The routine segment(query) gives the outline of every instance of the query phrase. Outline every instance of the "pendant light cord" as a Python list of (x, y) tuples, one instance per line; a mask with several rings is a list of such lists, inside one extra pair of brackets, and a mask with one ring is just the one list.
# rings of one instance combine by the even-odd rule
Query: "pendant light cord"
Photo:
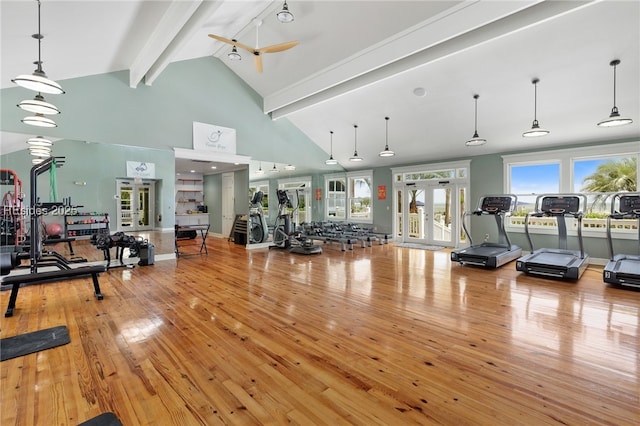
[(332, 158), (332, 154), (333, 138), (333, 131), (330, 131), (330, 155)]
[(476, 94), (475, 96), (474, 94), (475, 104), (475, 122), (474, 129), (476, 135), (477, 133), (477, 101), (479, 97), (480, 96)]
[(41, 73), (44, 71), (42, 71), (41, 50), (41, 41), (43, 37), (41, 31), (41, 14), (40, 10), (41, 8), (41, 4), (40, 0), (37, 0), (38, 6), (38, 33), (32, 36), (38, 39), (38, 56), (37, 71)]
[(535, 80), (534, 83), (534, 122), (537, 121), (537, 86), (538, 80)]
[(354, 125), (354, 154), (357, 155), (357, 125)]
[(615, 62), (613, 65), (614, 72), (613, 87), (613, 107), (616, 108), (616, 71), (617, 65)]
[(389, 117), (385, 117), (386, 123), (386, 127), (385, 144), (385, 150), (388, 150), (388, 125)]

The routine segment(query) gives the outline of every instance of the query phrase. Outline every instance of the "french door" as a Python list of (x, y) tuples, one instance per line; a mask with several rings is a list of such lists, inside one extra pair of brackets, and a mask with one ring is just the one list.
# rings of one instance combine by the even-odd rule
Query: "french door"
[(155, 209), (155, 182), (143, 180), (142, 183), (137, 183), (132, 179), (117, 179), (117, 191), (118, 195), (117, 216), (118, 221), (117, 225), (117, 229), (121, 231), (137, 231), (152, 230), (154, 225)]
[(458, 243), (458, 237), (460, 233), (460, 218), (464, 197), (464, 187), (454, 184), (428, 181), (428, 182), (407, 183), (402, 187), (396, 187), (396, 214), (395, 219), (396, 239), (402, 242), (451, 247), (456, 247)]

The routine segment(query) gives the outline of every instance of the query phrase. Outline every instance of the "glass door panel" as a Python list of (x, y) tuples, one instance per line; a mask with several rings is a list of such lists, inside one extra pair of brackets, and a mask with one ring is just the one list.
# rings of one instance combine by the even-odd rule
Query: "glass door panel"
[(425, 197), (426, 193), (425, 189), (414, 185), (406, 188), (404, 196), (405, 209), (403, 217), (404, 221), (403, 232), (405, 242), (426, 243), (427, 233), (428, 212), (425, 208)]
[(149, 230), (153, 229), (153, 220), (155, 213), (154, 192), (155, 194), (155, 182), (144, 182), (140, 184), (135, 183), (131, 180), (117, 180), (118, 201), (117, 206), (117, 229), (123, 231), (136, 231)]
[(446, 187), (431, 188), (431, 197), (430, 203), (432, 220), (430, 222), (431, 225), (429, 241), (436, 244), (448, 243), (445, 245), (451, 245), (454, 239), (452, 232), (452, 187), (446, 185)]

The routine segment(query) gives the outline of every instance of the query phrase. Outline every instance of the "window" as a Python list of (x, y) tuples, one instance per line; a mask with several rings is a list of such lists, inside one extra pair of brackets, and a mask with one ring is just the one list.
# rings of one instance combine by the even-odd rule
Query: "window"
[[(610, 202), (609, 197), (612, 193), (626, 191), (638, 191), (638, 160), (640, 156), (640, 143), (635, 142), (592, 147), (503, 156), (505, 179), (505, 191), (519, 196), (517, 210), (507, 223), (510, 231), (521, 230), (524, 224), (524, 217), (528, 211), (533, 211), (536, 197), (545, 193), (581, 193), (587, 196), (587, 205), (583, 207), (583, 232), (587, 231), (584, 235), (599, 236), (605, 231), (605, 220), (610, 210)], [(554, 221), (531, 218), (529, 224), (534, 232), (555, 226)]]
[(343, 174), (325, 175), (326, 193), (325, 202), (326, 220), (347, 221), (369, 223), (373, 223), (372, 202), (372, 190), (373, 172), (370, 170)]
[(339, 176), (329, 176), (325, 177), (326, 189), (326, 213), (327, 219), (344, 220), (346, 219), (346, 179), (344, 175)]
[(509, 167), (509, 173), (511, 189), (506, 192), (514, 194), (518, 197), (518, 204), (514, 212), (514, 216), (524, 216), (529, 212), (534, 211), (536, 198), (540, 194), (560, 192), (560, 163), (556, 162), (548, 162), (550, 163), (527, 164), (511, 164)]
[(372, 199), (372, 173), (371, 171), (346, 174), (348, 175), (349, 202), (349, 220), (363, 222), (372, 222), (372, 207), (371, 203)]

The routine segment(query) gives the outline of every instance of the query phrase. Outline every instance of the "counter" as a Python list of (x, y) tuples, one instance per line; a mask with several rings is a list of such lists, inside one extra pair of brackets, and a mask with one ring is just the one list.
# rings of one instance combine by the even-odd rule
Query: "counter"
[(175, 224), (180, 226), (193, 225), (204, 225), (209, 224), (209, 215), (205, 213), (196, 213), (192, 214), (175, 214)]

